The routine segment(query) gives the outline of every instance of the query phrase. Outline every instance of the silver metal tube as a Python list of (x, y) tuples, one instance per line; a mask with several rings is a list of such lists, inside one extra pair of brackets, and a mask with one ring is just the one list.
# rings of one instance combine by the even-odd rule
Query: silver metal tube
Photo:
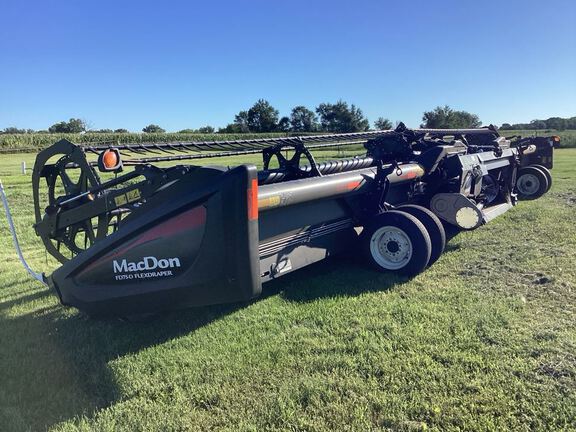
[[(260, 186), (258, 196), (258, 207), (260, 211), (297, 204), (308, 201), (362, 192), (366, 192), (374, 183), (377, 171), (377, 167), (371, 167), (366, 169), (329, 175)], [(406, 182), (424, 176), (424, 169), (418, 164), (401, 164), (399, 169), (387, 176), (391, 184)]]

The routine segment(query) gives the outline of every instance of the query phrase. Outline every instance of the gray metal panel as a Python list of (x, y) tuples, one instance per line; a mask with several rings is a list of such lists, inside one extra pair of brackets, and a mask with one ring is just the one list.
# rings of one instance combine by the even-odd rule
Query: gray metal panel
[(326, 199), (308, 202), (286, 207), (280, 207), (276, 209), (272, 209), (262, 214), (259, 219), (259, 238), (261, 244), (291, 234), (295, 234), (305, 230), (309, 227), (327, 223), (338, 220), (346, 219), (350, 217), (350, 210), (341, 199)]
[(329, 234), (314, 238), (309, 242), (302, 244), (288, 246), (274, 254), (261, 258), (260, 262), (261, 282), (265, 282), (284, 275), (298, 269), (322, 260), (329, 256), (334, 255), (350, 248), (354, 243), (357, 236), (353, 228), (349, 228), (333, 232)]
[(265, 241), (260, 243), (259, 249), (259, 253), (261, 257), (269, 256), (278, 252), (287, 247), (289, 247), (310, 242), (316, 238), (336, 232), (345, 229), (353, 227), (353, 221), (350, 219), (345, 219), (332, 222), (324, 223), (308, 229), (298, 230), (292, 233), (285, 234), (280, 238)]

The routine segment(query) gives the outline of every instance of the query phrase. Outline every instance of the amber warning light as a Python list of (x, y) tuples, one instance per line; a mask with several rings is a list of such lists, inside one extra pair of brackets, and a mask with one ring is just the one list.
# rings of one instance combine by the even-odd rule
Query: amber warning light
[(104, 150), (99, 156), (98, 159), (98, 167), (100, 171), (105, 172), (110, 172), (121, 171), (122, 165), (119, 150), (112, 148)]

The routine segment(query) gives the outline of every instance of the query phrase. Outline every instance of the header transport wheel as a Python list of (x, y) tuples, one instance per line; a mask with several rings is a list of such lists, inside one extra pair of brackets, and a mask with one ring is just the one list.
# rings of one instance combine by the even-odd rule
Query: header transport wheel
[(548, 182), (548, 187), (545, 193), (546, 193), (551, 189), (552, 185), (552, 176), (550, 170), (542, 165), (539, 165), (535, 164), (533, 165), (529, 165), (536, 168), (540, 170), (544, 173), (547, 178)]
[(415, 217), (405, 212), (393, 210), (376, 216), (366, 225), (361, 235), (361, 246), (363, 250), (373, 267), (380, 271), (395, 271), (402, 275), (412, 276), (416, 275), (425, 269), (430, 259), (432, 247), (430, 237), (424, 225)]
[(416, 205), (404, 205), (397, 208), (397, 210), (407, 213), (417, 218), (425, 227), (430, 237), (431, 243), (431, 254), (428, 264), (429, 266), (436, 262), (443, 252), (446, 244), (446, 235), (444, 227), (438, 217), (430, 210), (424, 207)]
[(533, 166), (529, 166), (520, 169), (516, 181), (516, 186), (520, 199), (525, 200), (530, 200), (540, 198), (549, 188), (549, 182), (544, 172), (540, 169)]

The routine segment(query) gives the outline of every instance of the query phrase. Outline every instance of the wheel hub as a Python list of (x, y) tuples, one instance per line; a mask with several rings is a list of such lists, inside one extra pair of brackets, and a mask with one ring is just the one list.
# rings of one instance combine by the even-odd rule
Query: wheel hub
[(529, 196), (537, 193), (540, 187), (540, 183), (538, 179), (535, 175), (531, 174), (523, 174), (518, 178), (517, 185), (518, 191), (523, 195)]
[(372, 255), (377, 263), (384, 268), (394, 270), (404, 267), (408, 263), (412, 256), (412, 244), (407, 234), (399, 228), (394, 226), (384, 226), (375, 231), (371, 239), (370, 247)]
[(397, 242), (393, 241), (389, 241), (386, 246), (388, 251), (391, 253), (395, 253), (399, 251), (400, 248)]

